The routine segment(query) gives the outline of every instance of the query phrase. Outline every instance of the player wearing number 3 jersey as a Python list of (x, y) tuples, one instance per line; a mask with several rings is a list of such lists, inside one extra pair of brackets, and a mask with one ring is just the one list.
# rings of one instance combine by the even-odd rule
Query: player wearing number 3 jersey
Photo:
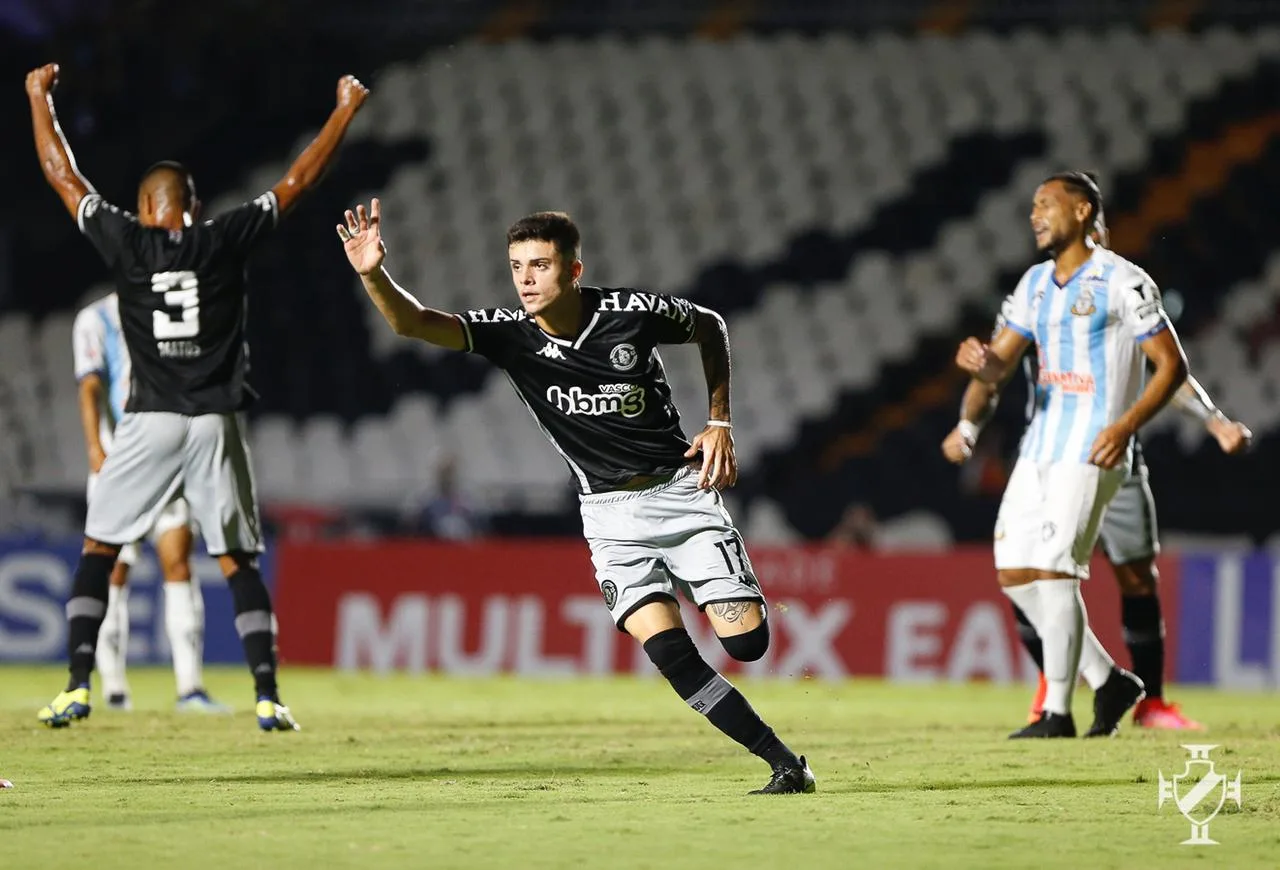
[(107, 203), (80, 174), (56, 120), (52, 97), (58, 66), (51, 64), (28, 73), (27, 85), (36, 147), (45, 177), (113, 273), (122, 330), (132, 362), (132, 387), (89, 505), (84, 546), (67, 606), (70, 679), (67, 688), (37, 714), (41, 722), (56, 728), (89, 716), (89, 682), (108, 598), (108, 579), (122, 547), (144, 536), (175, 497), (184, 496), (211, 555), (216, 556), (232, 590), (236, 624), (255, 683), (258, 725), (265, 730), (297, 730), (297, 724), (278, 696), (271, 602), (255, 561), (263, 545), (242, 413), (251, 400), (244, 330), (246, 306), (245, 265), (252, 248), (319, 178), (332, 158), (368, 91), (349, 75), (338, 82), (336, 107), (321, 132), (270, 191), (211, 220), (202, 221), (193, 178), (179, 163), (158, 163), (145, 173), (138, 188), (136, 216)]

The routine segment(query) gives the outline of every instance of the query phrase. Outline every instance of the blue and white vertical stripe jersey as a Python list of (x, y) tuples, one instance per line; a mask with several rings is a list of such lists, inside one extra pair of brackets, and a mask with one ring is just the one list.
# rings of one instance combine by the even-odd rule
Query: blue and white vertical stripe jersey
[(104, 450), (109, 450), (114, 428), (123, 415), (130, 390), (132, 366), (130, 357), (121, 328), (117, 295), (113, 293), (88, 305), (77, 314), (73, 327), (74, 374), (78, 381), (91, 374), (98, 374), (106, 387), (105, 402), (101, 416), (101, 439)]
[(1091, 446), (1100, 431), (1117, 420), (1135, 401), (1145, 380), (1145, 355), (1138, 345), (1170, 326), (1155, 282), (1140, 268), (1111, 251), (1099, 248), (1062, 286), (1057, 283), (1052, 260), (1036, 265), (1026, 272), (1004, 307), (1006, 325), (1035, 342), (1037, 372), (1031, 421), (1020, 448), (1020, 457), (1035, 462), (1087, 463)]

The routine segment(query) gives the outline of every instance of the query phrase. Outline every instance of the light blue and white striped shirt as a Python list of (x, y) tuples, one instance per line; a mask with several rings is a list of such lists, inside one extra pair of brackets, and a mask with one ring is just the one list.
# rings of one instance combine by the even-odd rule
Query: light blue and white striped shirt
[(98, 374), (106, 384), (105, 404), (101, 418), (101, 439), (104, 449), (109, 449), (114, 428), (123, 415), (131, 387), (131, 360), (121, 327), (117, 294), (112, 293), (88, 305), (77, 314), (73, 327), (74, 374), (78, 381), (90, 374)]
[(1093, 442), (1100, 431), (1118, 419), (1135, 402), (1145, 379), (1145, 356), (1138, 345), (1170, 326), (1157, 286), (1143, 270), (1111, 251), (1099, 248), (1062, 286), (1056, 282), (1052, 260), (1030, 267), (1004, 305), (1005, 325), (1034, 341), (1038, 370), (1031, 422), (1021, 444), (1020, 457), (1037, 462), (1087, 463)]

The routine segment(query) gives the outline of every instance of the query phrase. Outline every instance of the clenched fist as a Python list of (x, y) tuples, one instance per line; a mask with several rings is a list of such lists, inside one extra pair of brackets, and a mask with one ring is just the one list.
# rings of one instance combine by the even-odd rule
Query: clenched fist
[(56, 86), (59, 67), (57, 63), (50, 63), (30, 71), (26, 77), (26, 91), (31, 96), (43, 96), (52, 92)]
[(352, 75), (345, 75), (339, 80), (337, 88), (337, 106), (342, 107), (349, 107), (354, 111), (359, 109), (366, 99), (370, 90)]

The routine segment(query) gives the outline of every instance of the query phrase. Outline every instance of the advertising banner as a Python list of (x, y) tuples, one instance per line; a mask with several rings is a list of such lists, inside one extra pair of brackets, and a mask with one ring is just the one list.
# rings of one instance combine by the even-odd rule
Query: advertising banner
[[(66, 662), (65, 604), (70, 593), (82, 542), (77, 538), (52, 542), (41, 539), (0, 539), (0, 662)], [(130, 616), (129, 663), (134, 664), (157, 664), (170, 662), (169, 644), (164, 628), (163, 582), (153, 550), (143, 546), (141, 558), (131, 572), (128, 605)], [(192, 568), (201, 585), (206, 609), (205, 660), (210, 663), (244, 663), (244, 655), (234, 627), (234, 611), (229, 591), (216, 561), (201, 553), (193, 559)], [(262, 563), (264, 580), (271, 584), (271, 560), (269, 553)]]
[[(473, 674), (510, 673), (541, 676), (652, 672), (640, 646), (615, 629), (599, 596), (585, 542), (492, 542), (465, 544), (402, 541), (397, 542), (283, 545), (276, 555), (282, 656), (288, 661), (360, 669)], [(838, 679), (854, 675), (883, 676), (897, 681), (970, 680), (1010, 681), (1030, 678), (1031, 666), (1020, 647), (1007, 599), (998, 591), (989, 548), (963, 548), (942, 555), (877, 555), (818, 548), (752, 548), (751, 557), (769, 601), (773, 646), (764, 661), (742, 665), (727, 659), (703, 618), (685, 603), (687, 625), (710, 664), (721, 670), (763, 676)], [(1106, 563), (1100, 559), (1084, 589), (1091, 622), (1104, 643), (1123, 663), (1128, 658), (1121, 636), (1119, 595)], [(1177, 569), (1173, 560), (1164, 560), (1162, 585), (1170, 650), (1177, 649)]]

